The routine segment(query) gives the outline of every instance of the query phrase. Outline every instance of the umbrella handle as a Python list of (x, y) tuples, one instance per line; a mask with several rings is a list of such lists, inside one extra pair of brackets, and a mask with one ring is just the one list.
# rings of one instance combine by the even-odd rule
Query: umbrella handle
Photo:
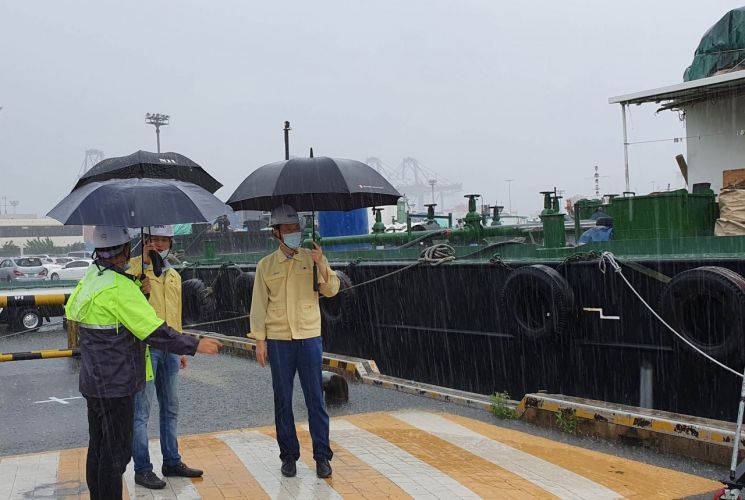
[[(316, 263), (314, 261), (313, 270), (313, 291), (318, 293), (319, 289), (318, 276), (318, 271)], [(312, 228), (311, 226), (312, 234), (312, 240), (315, 244), (315, 209), (312, 212)]]
[[(142, 281), (146, 279), (144, 263), (144, 227), (141, 227), (141, 264), (141, 271), (140, 280)], [(149, 293), (142, 293), (149, 302), (150, 295)]]

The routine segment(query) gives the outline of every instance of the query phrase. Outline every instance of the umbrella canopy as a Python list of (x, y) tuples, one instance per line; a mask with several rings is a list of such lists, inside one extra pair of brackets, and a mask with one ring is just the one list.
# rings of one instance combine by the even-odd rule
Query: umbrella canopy
[(211, 193), (216, 192), (222, 185), (199, 165), (185, 156), (175, 152), (156, 153), (141, 150), (127, 156), (108, 158), (95, 165), (79, 179), (74, 189), (77, 189), (92, 182), (98, 182), (112, 179), (141, 178), (172, 179), (192, 183), (202, 187)]
[(210, 222), (220, 216), (232, 212), (230, 208), (205, 189), (189, 182), (161, 179), (133, 178), (131, 179), (117, 179), (101, 182), (93, 182), (76, 189), (55, 206), (47, 215), (66, 225), (108, 225), (128, 227), (136, 227), (193, 222)]
[(382, 175), (366, 164), (354, 160), (323, 157), (297, 158), (273, 163), (260, 167), (249, 175), (236, 190), (227, 202), (234, 210), (257, 210), (268, 211), (283, 203), (290, 205), (298, 211), (348, 211), (353, 209), (375, 206), (395, 205), (401, 195)]

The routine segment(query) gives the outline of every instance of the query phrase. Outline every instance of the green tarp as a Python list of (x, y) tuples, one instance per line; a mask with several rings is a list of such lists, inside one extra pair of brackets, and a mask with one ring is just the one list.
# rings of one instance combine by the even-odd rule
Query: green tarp
[(704, 34), (694, 56), (693, 63), (684, 71), (684, 81), (690, 81), (711, 76), (720, 70), (729, 69), (745, 63), (745, 6), (730, 11)]
[(174, 232), (174, 236), (183, 235), (188, 235), (192, 234), (192, 224), (174, 224), (173, 227)]

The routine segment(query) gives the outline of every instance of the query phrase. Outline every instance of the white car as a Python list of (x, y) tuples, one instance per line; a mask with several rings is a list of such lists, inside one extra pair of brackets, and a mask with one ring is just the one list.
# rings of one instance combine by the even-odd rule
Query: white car
[(81, 280), (92, 263), (92, 260), (75, 260), (66, 264), (62, 268), (51, 271), (50, 278), (52, 280)]
[(51, 275), (51, 273), (63, 268), (67, 264), (75, 260), (80, 260), (76, 259), (67, 257), (55, 257), (48, 259), (52, 262), (44, 263), (44, 267), (48, 270), (48, 274)]

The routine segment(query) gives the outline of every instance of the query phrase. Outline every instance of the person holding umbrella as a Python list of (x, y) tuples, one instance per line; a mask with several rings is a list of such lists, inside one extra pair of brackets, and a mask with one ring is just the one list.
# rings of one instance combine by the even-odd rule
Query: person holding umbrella
[(89, 442), (86, 466), (86, 479), (92, 500), (122, 498), (122, 476), (131, 457), (134, 414), (134, 395), (143, 388), (146, 376), (145, 349), (146, 344), (167, 352), (191, 355), (197, 353), (216, 354), (221, 344), (213, 339), (195, 339), (181, 335), (160, 319), (145, 298), (136, 279), (125, 272), (129, 265), (131, 246), (130, 237), (126, 228), (100, 225), (93, 229), (94, 261), (71, 295), (65, 308), (68, 324), (79, 331), (81, 359), (79, 387), (88, 405)]
[[(153, 395), (157, 395), (160, 414), (160, 442), (163, 459), (162, 474), (166, 476), (201, 477), (204, 471), (187, 467), (181, 460), (176, 433), (179, 406), (178, 397), (178, 371), (187, 367), (186, 356), (148, 347), (145, 354), (152, 369), (153, 380), (147, 380), (144, 388), (135, 395), (132, 455), (134, 463), (135, 483), (150, 489), (163, 489), (167, 484), (154, 473), (149, 454), (147, 429)], [(157, 225), (144, 227), (143, 256), (132, 258), (127, 272), (136, 277), (144, 274), (149, 285), (148, 301), (158, 316), (170, 327), (181, 333), (182, 328), (181, 276), (177, 271), (169, 266), (166, 259), (173, 243), (173, 225)], [(158, 266), (162, 261), (164, 268)], [(144, 273), (142, 267), (144, 261)]]
[[(296, 372), (299, 377), (308, 413), (317, 477), (328, 478), (333, 473), (329, 462), (333, 455), (329, 442), (329, 418), (325, 408), (322, 383), (322, 358), (321, 321), (319, 305), (319, 293), (327, 297), (335, 296), (341, 286), (337, 275), (330, 267), (319, 245), (314, 242), (314, 250), (301, 248), (302, 239), (300, 221), (294, 208), (288, 205), (280, 205), (271, 212), (270, 222), (274, 237), (280, 242), (277, 251), (261, 259), (257, 265), (252, 298), (249, 335), (256, 339), (256, 354), (259, 364), (264, 367), (269, 359), (274, 397), (275, 424), (278, 444), (280, 449), (281, 473), (288, 478), (296, 475), (296, 462), (301, 455), (295, 427), (292, 405), (293, 383)], [(314, 264), (318, 270), (318, 292), (314, 291), (312, 276)]]

